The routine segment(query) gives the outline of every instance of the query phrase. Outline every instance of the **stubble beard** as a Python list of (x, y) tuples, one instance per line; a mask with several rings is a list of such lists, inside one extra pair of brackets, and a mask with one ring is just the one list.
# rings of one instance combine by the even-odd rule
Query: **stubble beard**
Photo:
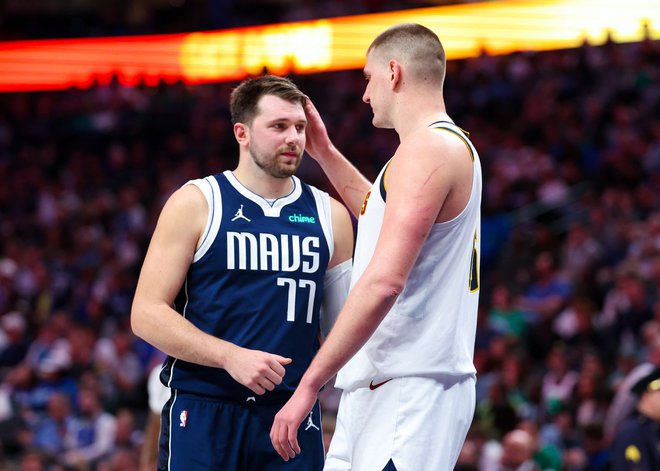
[(279, 151), (269, 158), (263, 156), (260, 152), (250, 149), (250, 154), (255, 164), (267, 174), (275, 178), (289, 178), (295, 174), (302, 160), (302, 155), (299, 156), (294, 165), (289, 165), (278, 162), (278, 158), (280, 153), (285, 151)]

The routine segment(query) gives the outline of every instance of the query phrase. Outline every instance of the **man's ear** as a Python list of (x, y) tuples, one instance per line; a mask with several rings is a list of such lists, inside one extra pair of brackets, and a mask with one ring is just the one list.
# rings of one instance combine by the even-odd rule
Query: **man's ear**
[(402, 74), (402, 69), (400, 64), (397, 60), (393, 59), (389, 61), (390, 85), (393, 90), (397, 88), (403, 79)]
[(239, 145), (245, 145), (249, 144), (249, 130), (248, 126), (243, 123), (235, 123), (233, 127), (233, 131), (236, 139)]

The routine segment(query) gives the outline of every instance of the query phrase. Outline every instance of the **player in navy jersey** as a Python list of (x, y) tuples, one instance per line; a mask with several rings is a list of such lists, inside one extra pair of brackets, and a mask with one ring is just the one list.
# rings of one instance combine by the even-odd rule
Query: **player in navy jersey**
[(435, 32), (416, 24), (399, 24), (382, 32), (368, 48), (364, 73), (367, 83), (362, 100), (371, 106), (375, 127), (394, 129), (401, 140), (397, 149), (372, 186), (332, 144), (321, 119), (310, 101), (306, 106), (308, 122), (307, 151), (318, 161), (355, 216), (359, 217), (351, 290), (335, 326), (288, 403), (276, 417), (270, 436), (274, 446), (285, 461), (304, 451), (298, 428), (315, 402), (319, 389), (337, 372), (336, 386), (343, 389), (334, 433), (325, 466), (325, 471), (448, 471), (454, 468), (474, 413), (476, 391), (473, 358), (479, 291), (480, 211), (482, 182), (479, 157), (467, 134), (454, 123), (444, 107), (445, 52)]
[(135, 333), (169, 355), (161, 372), (161, 381), (171, 389), (171, 396), (162, 411), (158, 470), (315, 470), (323, 468), (324, 455), (319, 404), (315, 404), (299, 432), (308, 449), (297, 459), (285, 464), (272, 448), (268, 435), (275, 413), (289, 399), (320, 345), (320, 312), (333, 318), (338, 312), (348, 289), (353, 245), (353, 228), (346, 208), (325, 193), (300, 181), (294, 174), (300, 163), (306, 142), (305, 96), (289, 79), (267, 76), (244, 81), (231, 93), (230, 102), (234, 133), (240, 148), (238, 168), (189, 182), (172, 195), (162, 210), (143, 265), (134, 300), (131, 318)]

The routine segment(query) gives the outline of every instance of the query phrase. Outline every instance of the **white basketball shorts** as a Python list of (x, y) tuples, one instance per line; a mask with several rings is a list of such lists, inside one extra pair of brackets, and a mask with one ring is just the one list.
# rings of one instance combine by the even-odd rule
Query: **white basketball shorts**
[(449, 377), (447, 381), (414, 377), (404, 377), (374, 384), (368, 387), (342, 393), (335, 429), (323, 471), (449, 471), (453, 470), (474, 415), (476, 395), (474, 376), (458, 379)]

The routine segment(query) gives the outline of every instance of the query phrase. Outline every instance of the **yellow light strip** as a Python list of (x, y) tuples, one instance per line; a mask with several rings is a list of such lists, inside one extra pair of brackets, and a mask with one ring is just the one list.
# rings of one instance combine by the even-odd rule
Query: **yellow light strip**
[(361, 68), (368, 45), (385, 28), (401, 22), (420, 22), (435, 31), (443, 42), (449, 59), (475, 57), (486, 51), (491, 54), (503, 54), (523, 50), (546, 50), (578, 47), (586, 40), (593, 45), (603, 44), (609, 35), (616, 42), (640, 41), (645, 37), (660, 39), (660, 0), (505, 0), (499, 1), (426, 8), (216, 31), (185, 34), (66, 40), (0, 42), (0, 91), (54, 89), (74, 86), (85, 87), (95, 83), (108, 83), (115, 74), (122, 84), (133, 85), (141, 81), (152, 84), (162, 81), (183, 80), (188, 83), (235, 80), (266, 70), (276, 74), (317, 72)]

